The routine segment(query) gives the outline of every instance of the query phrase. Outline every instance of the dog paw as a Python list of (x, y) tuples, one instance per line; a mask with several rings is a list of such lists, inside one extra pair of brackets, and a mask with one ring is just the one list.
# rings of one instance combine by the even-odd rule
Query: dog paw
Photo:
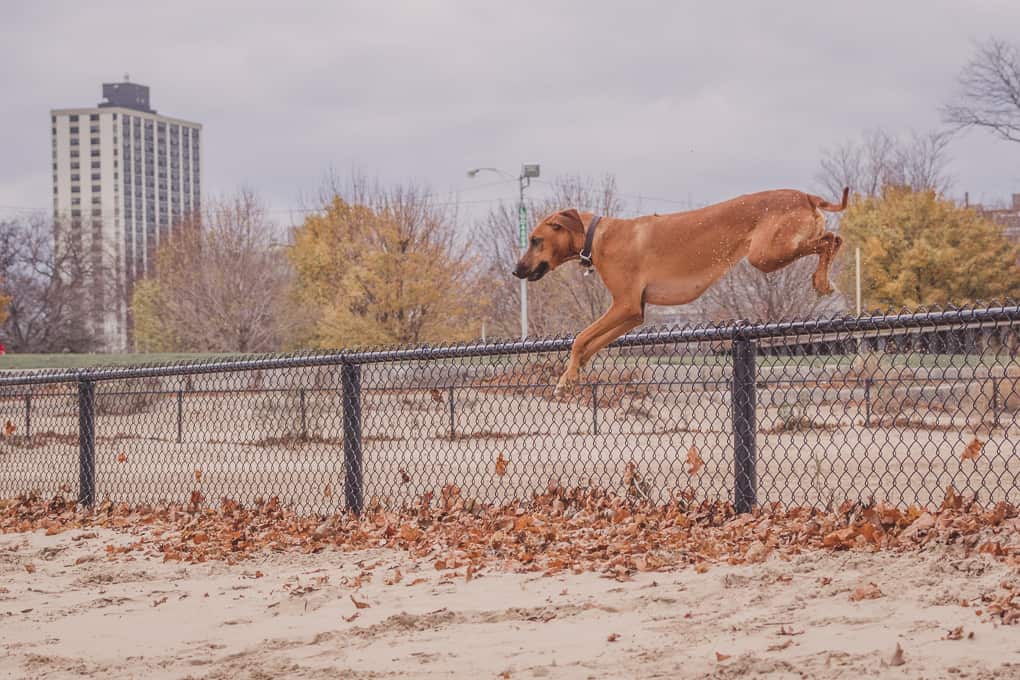
[(560, 379), (554, 391), (555, 398), (559, 399), (568, 395), (577, 383), (577, 378), (575, 377), (564, 374)]
[(822, 279), (820, 280), (816, 279), (813, 283), (813, 287), (819, 296), (827, 296), (831, 294), (836, 290), (828, 279)]

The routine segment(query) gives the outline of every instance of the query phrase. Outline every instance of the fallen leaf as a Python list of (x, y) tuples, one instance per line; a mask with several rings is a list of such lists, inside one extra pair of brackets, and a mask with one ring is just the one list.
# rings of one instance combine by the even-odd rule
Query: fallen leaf
[(430, 392), (431, 399), (435, 402), (441, 404), (443, 403), (443, 397), (441, 392), (437, 389), (431, 389)]
[(36, 569), (36, 567), (31, 563), (25, 563), (24, 567), (27, 573), (31, 574), (35, 573)]
[[(964, 629), (962, 625), (961, 625), (949, 631), (943, 636), (942, 640), (960, 640), (964, 638)], [(971, 633), (969, 637), (973, 637), (973, 633)]]
[(689, 475), (695, 475), (703, 468), (703, 461), (698, 452), (696, 446), (692, 445), (688, 451), (687, 456), (688, 469), (687, 471)]
[(201, 482), (202, 476), (202, 472), (201, 470), (196, 468), (194, 472), (194, 475), (196, 482)]
[(781, 625), (780, 629), (777, 634), (781, 636), (794, 636), (803, 634), (805, 632), (803, 630), (799, 631), (795, 631), (792, 627), (788, 629), (785, 625)]
[(407, 524), (403, 524), (398, 532), (398, 537), (403, 540), (410, 542), (416, 541), (422, 536), (422, 531), (416, 527)]
[(856, 530), (852, 527), (844, 527), (846, 528), (831, 532), (823, 538), (823, 546), (831, 548), (844, 549), (852, 546), (856, 536)]
[(731, 657), (731, 655), (721, 653), (717, 651), (716, 650), (715, 655), (717, 662), (721, 662)]
[(767, 651), (780, 651), (788, 648), (795, 643), (791, 640), (786, 640), (786, 641), (772, 645), (767, 647)]
[(126, 462), (127, 458), (126, 454), (122, 452), (117, 455), (116, 460), (118, 463), (122, 463)]
[(745, 554), (745, 560), (749, 563), (759, 563), (763, 561), (767, 558), (769, 552), (767, 546), (761, 541), (755, 541), (749, 545)]
[(190, 497), (190, 502), (192, 506), (196, 507), (200, 505), (204, 499), (204, 495), (198, 490), (192, 490)]
[(958, 494), (953, 486), (949, 485), (946, 490), (944, 499), (941, 508), (943, 510), (953, 510), (960, 509), (963, 504), (963, 498)]
[(618, 633), (611, 633), (607, 638), (608, 643), (609, 642), (615, 642), (619, 640), (620, 636)]
[(327, 483), (324, 488), (323, 493), (324, 497), (327, 498), (331, 498), (333, 494), (333, 491), (331, 485)]
[(507, 466), (509, 461), (500, 453), (497, 458), (495, 465), (495, 471), (498, 476), (504, 476), (507, 470)]
[(411, 478), (407, 472), (402, 468), (398, 470), (402, 483), (409, 483), (411, 480)]
[(365, 609), (371, 606), (366, 602), (360, 602), (354, 598), (353, 594), (351, 594), (350, 599), (357, 609)]
[(826, 586), (832, 583), (832, 578), (830, 577), (821, 577), (819, 580), (819, 585), (822, 586)]
[(873, 583), (867, 583), (859, 586), (853, 591), (849, 598), (850, 601), (855, 602), (863, 600), (881, 598), (883, 594), (877, 585)]
[(153, 602), (152, 607), (157, 607), (161, 605), (166, 602), (167, 602), (168, 598), (169, 597), (165, 596), (161, 598), (154, 601)]
[(976, 460), (981, 454), (984, 442), (983, 442), (975, 437), (965, 448), (961, 455), (961, 460)]
[(352, 622), (360, 616), (360, 612), (356, 610), (353, 614), (347, 617), (342, 617), (344, 621), (348, 622)]
[(8, 419), (5, 424), (4, 429), (5, 435), (10, 436), (15, 432), (16, 428), (14, 424)]

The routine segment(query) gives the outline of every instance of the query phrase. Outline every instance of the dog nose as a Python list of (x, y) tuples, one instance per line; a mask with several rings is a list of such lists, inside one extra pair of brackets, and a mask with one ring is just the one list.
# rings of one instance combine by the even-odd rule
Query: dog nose
[(518, 263), (514, 270), (513, 269), (512, 275), (518, 278), (524, 278), (527, 276), (527, 272), (525, 268), (522, 264)]

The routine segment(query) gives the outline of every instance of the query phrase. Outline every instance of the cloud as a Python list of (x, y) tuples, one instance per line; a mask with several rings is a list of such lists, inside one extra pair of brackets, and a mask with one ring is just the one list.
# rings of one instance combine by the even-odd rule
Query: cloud
[[(474, 165), (497, 165), (513, 172), (521, 161), (540, 160), (545, 175), (615, 173), (623, 191), (703, 203), (776, 185), (811, 188), (820, 150), (877, 125), (896, 131), (937, 127), (939, 105), (950, 95), (957, 71), (969, 57), (972, 41), (1020, 23), (1020, 4), (942, 7), (929, 4), (863, 2), (835, 11), (801, 0), (775, 6), (661, 2), (523, 2), (506, 5), (464, 2), (224, 4), (183, 0), (173, 3), (22, 3), (9, 10), (0, 32), (0, 73), (6, 89), (0, 115), (10, 133), (0, 139), (0, 205), (47, 207), (50, 200), (47, 109), (96, 103), (102, 82), (119, 79), (124, 72), (152, 88), (153, 106), (164, 113), (204, 123), (206, 193), (251, 185), (282, 210), (316, 188), (326, 170), (357, 167), (388, 180), (417, 179), (474, 200), (513, 199), (513, 184), (476, 191), (463, 172)], [(956, 185), (975, 194), (1004, 195), (1017, 188), (1016, 147), (967, 135), (954, 145)], [(463, 212), (469, 216), (487, 206), (480, 203)]]

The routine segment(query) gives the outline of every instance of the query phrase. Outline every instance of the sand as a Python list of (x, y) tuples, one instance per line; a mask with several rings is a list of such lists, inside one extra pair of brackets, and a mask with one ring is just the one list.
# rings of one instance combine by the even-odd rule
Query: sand
[[(185, 565), (135, 553), (108, 555), (107, 547), (138, 541), (138, 534), (91, 527), (47, 536), (41, 531), (0, 535), (0, 642), (4, 654), (0, 677), (21, 678), (631, 678), (859, 678), (1020, 678), (1020, 627), (995, 625), (976, 613), (982, 597), (1019, 578), (1016, 570), (983, 556), (963, 558), (938, 546), (902, 554), (814, 551), (785, 560), (775, 557), (760, 564), (637, 574), (623, 583), (590, 573), (551, 576), (483, 570), (474, 575), (437, 571), (430, 562), (393, 550), (264, 553), (234, 566), (221, 562)], [(849, 597), (858, 587), (873, 582), (883, 596), (854, 602)], [(945, 639), (961, 625), (960, 639)]]

